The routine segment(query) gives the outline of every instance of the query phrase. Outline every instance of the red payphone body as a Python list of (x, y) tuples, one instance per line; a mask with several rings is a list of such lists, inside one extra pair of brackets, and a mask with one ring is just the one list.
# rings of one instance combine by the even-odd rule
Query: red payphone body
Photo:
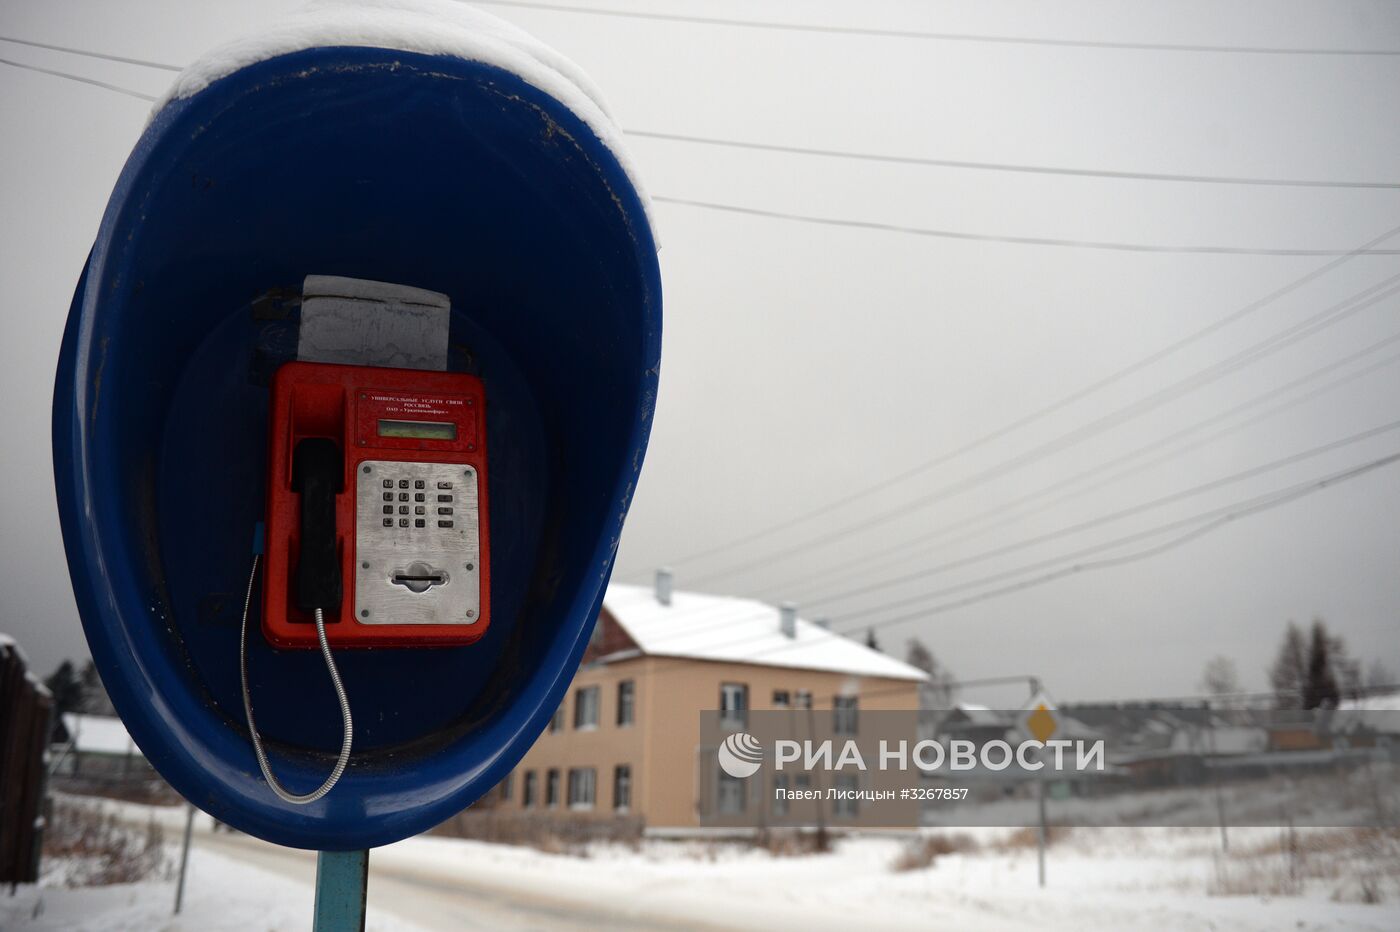
[(489, 625), (489, 531), (484, 389), (479, 378), (459, 373), (293, 362), (281, 366), (273, 380), (270, 423), (263, 632), (278, 647), (317, 647), (314, 609), (323, 610), (328, 643), (335, 647), (420, 647), (465, 645), (482, 638)]

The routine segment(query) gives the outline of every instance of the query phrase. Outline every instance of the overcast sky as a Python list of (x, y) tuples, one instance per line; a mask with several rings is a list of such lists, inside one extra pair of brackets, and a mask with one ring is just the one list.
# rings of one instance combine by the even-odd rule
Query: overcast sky
[[(1047, 456), (1040, 447), (1223, 361), (1400, 272), (1400, 256), (1359, 256), (1151, 365), (961, 456), (945, 455), (1120, 371), (1332, 261), (1328, 257), (1142, 253), (951, 239), (804, 223), (658, 203), (667, 328), (656, 427), (620, 557), (621, 575), (645, 580), (658, 563), (674, 565), (678, 586), (792, 601), (850, 631), (1088, 561), (1132, 554), (1171, 540), (1148, 532), (1399, 452), (1397, 429), (1105, 524), (1035, 544), (1034, 539), (1400, 420), (1400, 363), (1385, 365), (1294, 405), (1292, 399), (1400, 353), (1399, 341), (1181, 440), (1196, 446), (1130, 476), (1033, 494), (1264, 395), (1400, 332), (1400, 297), (1387, 298), (1215, 380)], [(1400, 57), (1128, 50), (955, 41), (734, 28), (484, 5), (551, 43), (590, 71), (624, 129), (949, 160), (1252, 178), (1400, 183)], [(1159, 554), (882, 627), (876, 634), (892, 654), (917, 635), (960, 677), (1037, 674), (1060, 699), (1172, 696), (1195, 692), (1204, 661), (1216, 653), (1235, 659), (1246, 687), (1257, 689), (1286, 620), (1324, 616), (1358, 654), (1400, 669), (1400, 463), (1225, 526)], [(632, 147), (652, 194), (767, 210), (975, 234), (1150, 244), (1349, 251), (1400, 225), (1400, 190), (1143, 181), (886, 164), (635, 138)], [(0, 64), (0, 437), (0, 629), (16, 635), (41, 673), (85, 649), (66, 574), (53, 493), (48, 411), (56, 352), (71, 293), (112, 185), (147, 116), (143, 101)], [(604, 7), (907, 30), (1196, 45), (1400, 50), (1400, 5), (1389, 2), (1119, 3), (712, 2), (610, 0)], [(0, 34), (179, 64), (297, 4), (14, 0), (0, 6)], [(160, 93), (170, 75), (0, 42), (0, 57)], [(805, 522), (695, 560), (682, 559), (789, 521), (942, 457), (946, 460)], [(1066, 555), (1139, 533), (1139, 541), (1076, 560)]]

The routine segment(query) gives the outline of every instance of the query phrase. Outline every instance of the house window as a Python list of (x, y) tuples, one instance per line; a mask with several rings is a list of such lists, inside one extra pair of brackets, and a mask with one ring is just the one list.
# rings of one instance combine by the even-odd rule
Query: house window
[(522, 791), (522, 806), (525, 808), (533, 808), (537, 803), (537, 775), (535, 771), (526, 771), (523, 776)]
[(717, 809), (720, 814), (739, 814), (744, 812), (746, 807), (746, 779), (732, 777), (721, 769), (717, 771), (719, 778), (717, 788)]
[(735, 727), (745, 727), (747, 723), (748, 699), (748, 688), (746, 684), (726, 683), (721, 685), (720, 696), (720, 725)]
[(547, 807), (553, 808), (559, 806), (560, 777), (560, 773), (558, 769), (552, 768), (548, 770), (546, 779), (545, 802)]
[(858, 730), (858, 698), (853, 696), (838, 696), (833, 699), (833, 732), (837, 734), (856, 734)]
[(790, 789), (791, 781), (787, 775), (774, 775), (774, 789), (772, 810), (774, 817), (784, 817), (788, 815), (790, 802), (784, 794)]
[(615, 810), (622, 812), (628, 811), (631, 805), (632, 785), (630, 765), (617, 765), (614, 771), (613, 800)]
[(596, 795), (596, 770), (592, 768), (570, 768), (568, 775), (568, 804), (571, 809), (592, 809), (595, 803)]
[(617, 702), (616, 723), (619, 727), (633, 724), (635, 720), (635, 682), (631, 679), (620, 681), (617, 686)]
[(548, 730), (551, 734), (559, 731), (564, 727), (565, 714), (564, 703), (561, 703), (556, 709), (549, 724)]
[(772, 704), (775, 709), (785, 709), (791, 707), (791, 700), (789, 691), (785, 690), (775, 690), (773, 693)]
[(500, 798), (505, 801), (509, 801), (512, 797), (514, 771), (510, 771), (500, 783)]
[(592, 729), (597, 727), (599, 720), (599, 695), (600, 691), (598, 686), (591, 686), (578, 689), (575, 695), (574, 729)]
[(853, 818), (858, 814), (858, 800), (852, 795), (859, 787), (858, 777), (853, 774), (837, 774), (834, 780), (834, 787), (837, 792), (833, 807), (833, 813), (836, 817)]
[(812, 709), (812, 695), (810, 691), (806, 690), (797, 690), (795, 694), (795, 708), (800, 709)]

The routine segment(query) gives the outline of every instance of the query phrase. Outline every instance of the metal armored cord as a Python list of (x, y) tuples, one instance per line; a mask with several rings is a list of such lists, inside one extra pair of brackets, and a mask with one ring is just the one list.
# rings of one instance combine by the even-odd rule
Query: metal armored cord
[(352, 743), (352, 720), (350, 706), (328, 644), (322, 610), (318, 607), (314, 613), (320, 647), (340, 705), (343, 722), (343, 741), (339, 756), (329, 776), (321, 786), (308, 794), (300, 795), (291, 793), (279, 783), (272, 773), (255, 724), (248, 681), (246, 640), (248, 617), (259, 558), (255, 553), (245, 596), (240, 637), (240, 666), (243, 704), (257, 762), (269, 786), (278, 797), (288, 803), (299, 805), (311, 803), (325, 796), (337, 783), (348, 764)]

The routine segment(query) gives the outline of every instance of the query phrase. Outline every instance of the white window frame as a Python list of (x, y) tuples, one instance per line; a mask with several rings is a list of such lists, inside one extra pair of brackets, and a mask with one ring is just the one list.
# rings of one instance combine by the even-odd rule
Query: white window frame
[[(621, 727), (630, 727), (636, 723), (636, 680), (628, 678), (617, 683), (617, 695), (616, 726)], [(624, 691), (627, 695), (624, 703)]]
[(720, 688), (719, 718), (721, 727), (730, 727), (743, 728), (747, 727), (749, 707), (749, 688), (747, 684), (734, 682), (722, 682)]
[[(632, 768), (627, 764), (619, 764), (614, 767), (613, 782), (613, 809), (620, 814), (630, 812), (633, 789)], [(625, 787), (626, 801), (618, 799), (622, 794), (618, 791)]]
[(833, 698), (832, 715), (832, 728), (833, 734), (846, 735), (854, 735), (858, 733), (859, 721), (859, 701), (858, 696), (838, 696)]
[[(852, 797), (843, 798), (838, 795), (833, 801), (832, 811), (834, 817), (855, 819), (859, 813), (859, 800)], [(833, 789), (837, 790), (854, 792), (860, 790), (860, 779), (858, 774), (838, 773), (833, 776)]]
[[(601, 703), (601, 691), (599, 685), (593, 685), (578, 688), (575, 692), (574, 727), (575, 731), (587, 731), (596, 730), (599, 726)], [(585, 711), (589, 712), (592, 716), (586, 716)], [(585, 703), (585, 696), (591, 701)]]
[(591, 810), (596, 806), (597, 789), (596, 768), (589, 767), (569, 768), (567, 781), (568, 805), (569, 810), (582, 811)]
[(720, 815), (739, 815), (747, 812), (747, 779), (732, 777), (717, 767), (718, 781), (716, 787), (716, 812)]

